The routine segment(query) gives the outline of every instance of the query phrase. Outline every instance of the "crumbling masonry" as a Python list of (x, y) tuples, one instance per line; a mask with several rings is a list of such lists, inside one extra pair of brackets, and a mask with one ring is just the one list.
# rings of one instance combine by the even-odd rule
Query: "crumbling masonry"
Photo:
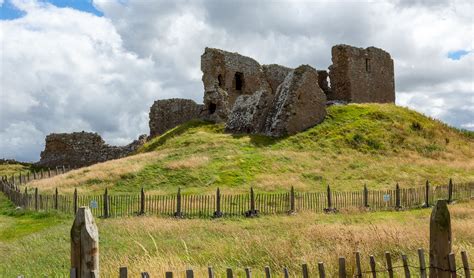
[(276, 137), (295, 134), (323, 121), (326, 114), (326, 106), (335, 103), (366, 103), (370, 102), (385, 103), (395, 103), (394, 68), (390, 54), (379, 48), (371, 47), (365, 49), (344, 45), (337, 45), (332, 48), (332, 64), (329, 68), (329, 73), (325, 70), (317, 70), (308, 65), (303, 65), (293, 69), (275, 64), (269, 65), (261, 65), (252, 58), (217, 49), (207, 48), (201, 58), (201, 69), (203, 73), (204, 98), (202, 106), (188, 100), (162, 100), (152, 106), (150, 112), (150, 136), (158, 135), (190, 119), (201, 119), (217, 122), (225, 122), (227, 132), (236, 133), (261, 134)]

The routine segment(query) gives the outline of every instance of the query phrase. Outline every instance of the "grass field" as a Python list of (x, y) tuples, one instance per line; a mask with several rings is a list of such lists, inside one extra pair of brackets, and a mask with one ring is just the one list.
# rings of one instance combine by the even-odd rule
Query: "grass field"
[(10, 178), (12, 174), (16, 176), (18, 176), (21, 171), (23, 173), (21, 174), (26, 174), (27, 172), (31, 171), (32, 168), (31, 165), (24, 164), (26, 165), (20, 164), (0, 164), (0, 176), (7, 176)]
[(365, 183), (370, 189), (393, 188), (397, 182), (403, 187), (422, 186), (428, 178), (434, 185), (445, 184), (452, 177), (455, 182), (474, 181), (474, 133), (455, 129), (411, 110), (393, 105), (369, 104), (352, 104), (345, 106), (332, 106), (328, 108), (328, 116), (322, 124), (293, 136), (277, 139), (262, 136), (225, 134), (223, 125), (200, 122), (192, 122), (182, 125), (147, 143), (136, 155), (87, 167), (50, 179), (34, 182), (29, 186), (38, 187), (41, 192), (52, 192), (57, 186), (62, 193), (72, 193), (75, 187), (80, 193), (101, 192), (107, 187), (111, 193), (138, 192), (142, 186), (148, 193), (175, 193), (178, 187), (189, 193), (211, 193), (219, 186), (225, 193), (247, 191), (251, 185), (258, 191), (287, 191), (293, 185), (297, 191), (322, 191), (329, 183), (334, 190), (360, 190)]
[[(398, 212), (347, 212), (336, 214), (298, 214), (291, 216), (269, 216), (252, 219), (225, 219), (213, 220), (187, 219), (181, 220), (152, 217), (138, 217), (119, 219), (96, 219), (100, 233), (100, 268), (103, 277), (116, 277), (120, 266), (128, 266), (134, 278), (142, 271), (149, 271), (152, 277), (163, 277), (164, 270), (178, 270), (182, 272), (190, 266), (197, 271), (200, 278), (209, 264), (222, 274), (228, 266), (239, 270), (238, 275), (242, 275), (243, 267), (248, 266), (253, 268), (254, 275), (258, 275), (266, 264), (276, 271), (287, 265), (292, 273), (300, 270), (300, 263), (308, 262), (311, 272), (315, 273), (318, 261), (324, 261), (329, 272), (334, 274), (338, 256), (347, 256), (349, 269), (353, 268), (353, 251), (360, 250), (363, 255), (363, 269), (368, 269), (368, 254), (375, 254), (379, 267), (383, 268), (383, 251), (390, 251), (395, 258), (394, 265), (400, 265), (400, 253), (408, 253), (411, 265), (417, 265), (416, 248), (428, 248), (429, 224), (430, 209)], [(20, 274), (30, 277), (66, 277), (69, 265), (69, 233), (73, 219), (60, 215), (17, 211), (4, 196), (0, 195), (0, 273), (0, 277), (16, 277)], [(474, 201), (450, 206), (452, 221), (454, 251), (467, 250), (472, 260), (474, 253)]]

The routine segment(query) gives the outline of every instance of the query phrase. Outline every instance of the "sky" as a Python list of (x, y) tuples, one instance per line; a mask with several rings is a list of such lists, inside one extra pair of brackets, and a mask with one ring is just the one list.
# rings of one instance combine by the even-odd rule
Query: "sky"
[(307, 63), (318, 69), (327, 69), (331, 62), (331, 46), (342, 43), (361, 47), (376, 46), (390, 52), (395, 64), (396, 104), (408, 107), (459, 128), (474, 130), (474, 100), (473, 1), (423, 0), (365, 1), (301, 1), (201, 0), (191, 1), (113, 0), (0, 0), (0, 158), (10, 158), (25, 161), (37, 161), (44, 146), (46, 134), (55, 132), (92, 131), (100, 134), (108, 144), (121, 145), (129, 143), (141, 134), (148, 134), (148, 112), (154, 100), (169, 98), (190, 98), (202, 104), (203, 88), (201, 80), (200, 57), (206, 46), (219, 48), (253, 57), (262, 64), (275, 63), (291, 67)]

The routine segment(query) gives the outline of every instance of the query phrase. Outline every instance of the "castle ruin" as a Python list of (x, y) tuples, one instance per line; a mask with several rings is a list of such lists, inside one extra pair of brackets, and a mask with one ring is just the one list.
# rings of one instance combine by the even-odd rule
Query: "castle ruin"
[[(204, 87), (203, 105), (187, 99), (176, 99), (156, 100), (150, 109), (149, 116), (150, 138), (158, 136), (179, 125), (194, 119), (225, 123), (225, 130), (231, 133), (260, 134), (274, 137), (278, 137), (295, 134), (316, 125), (324, 120), (327, 106), (336, 103), (395, 103), (394, 66), (390, 54), (379, 48), (369, 47), (365, 49), (344, 45), (337, 45), (332, 48), (332, 64), (329, 68), (329, 72), (325, 70), (318, 70), (308, 65), (302, 65), (294, 69), (279, 65), (260, 65), (256, 60), (239, 54), (212, 48), (206, 48), (201, 58), (202, 79)], [(126, 156), (131, 154), (147, 140), (146, 136), (141, 136), (129, 145), (120, 147), (108, 146), (97, 133), (75, 132), (76, 133), (51, 134), (46, 137), (46, 146), (37, 165), (51, 167), (66, 165), (73, 167), (80, 167)]]
[(308, 65), (303, 65), (294, 69), (275, 64), (261, 65), (252, 58), (218, 49), (206, 48), (201, 58), (202, 79), (204, 87), (203, 105), (193, 104), (191, 108), (181, 108), (193, 110), (186, 115), (172, 112), (180, 109), (173, 107), (184, 101), (175, 99), (171, 102), (160, 100), (161, 106), (153, 105), (150, 111), (150, 135), (155, 136), (189, 119), (201, 119), (216, 122), (224, 122), (228, 132), (239, 133), (259, 134), (276, 137), (295, 134), (322, 122), (326, 114), (326, 105), (334, 103), (395, 103), (394, 66), (390, 54), (379, 48), (369, 47), (365, 49), (346, 45), (337, 45), (332, 48), (332, 64), (329, 68), (329, 72), (325, 70), (317, 70)]

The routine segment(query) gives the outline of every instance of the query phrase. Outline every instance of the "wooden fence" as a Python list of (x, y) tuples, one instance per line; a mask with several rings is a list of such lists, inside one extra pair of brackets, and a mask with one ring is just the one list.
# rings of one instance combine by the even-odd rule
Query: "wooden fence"
[(282, 214), (300, 211), (329, 212), (346, 209), (395, 210), (408, 208), (429, 207), (438, 199), (447, 199), (449, 203), (454, 200), (466, 200), (472, 198), (474, 193), (474, 182), (462, 183), (453, 183), (451, 179), (447, 185), (431, 186), (427, 181), (425, 186), (414, 188), (400, 188), (397, 184), (393, 190), (370, 190), (364, 186), (360, 191), (346, 192), (333, 192), (328, 185), (326, 192), (297, 192), (292, 188), (288, 193), (255, 193), (252, 188), (248, 194), (223, 194), (218, 188), (215, 194), (205, 194), (199, 195), (183, 194), (180, 189), (174, 195), (156, 195), (146, 194), (143, 188), (139, 194), (121, 195), (110, 195), (107, 190), (102, 195), (79, 195), (76, 190), (72, 195), (59, 195), (57, 188), (54, 194), (40, 193), (36, 187), (33, 191), (25, 187), (23, 192), (15, 185), (4, 179), (0, 183), (0, 188), (15, 205), (28, 209), (40, 211), (57, 211), (74, 215), (79, 206), (90, 206), (93, 216), (100, 217), (117, 217), (141, 215), (157, 215), (181, 217), (191, 217), (254, 216), (261, 214)]
[[(410, 265), (406, 255), (401, 254), (401, 265), (395, 264), (396, 260), (389, 252), (385, 252), (385, 268), (377, 268), (376, 260), (373, 255), (369, 255), (369, 269), (362, 269), (361, 264), (361, 254), (355, 251), (355, 267), (347, 268), (345, 256), (338, 259), (338, 273), (326, 273), (324, 262), (317, 263), (317, 272), (320, 277), (338, 277), (342, 278), (353, 277), (410, 277), (419, 273), (419, 277), (441, 278), (471, 277), (468, 256), (465, 250), (461, 252), (462, 267), (456, 267), (455, 253), (452, 252), (452, 236), (450, 216), (446, 200), (438, 200), (433, 209), (430, 222), (430, 239), (429, 262), (426, 264), (424, 249), (418, 249), (418, 265)], [(93, 277), (99, 277), (99, 233), (89, 207), (81, 207), (78, 211), (71, 232), (71, 264), (70, 277), (78, 278)], [(280, 273), (267, 267), (263, 268), (263, 273), (257, 271), (255, 276), (269, 278), (275, 276), (308, 278), (317, 276), (311, 272), (308, 264), (302, 264), (300, 273), (290, 273), (287, 268), (283, 268)], [(213, 268), (208, 267), (208, 278), (221, 277), (234, 278), (234, 272), (233, 268), (227, 268), (224, 273), (215, 272)], [(121, 267), (117, 273), (120, 278), (128, 278), (128, 267)], [(195, 278), (193, 269), (186, 269), (185, 278)], [(245, 268), (245, 277), (249, 278), (253, 276), (251, 268)], [(165, 273), (165, 278), (172, 278), (176, 274), (170, 271)], [(149, 272), (141, 272), (141, 278), (150, 277)]]
[(13, 174), (9, 176), (5, 175), (1, 177), (1, 179), (7, 181), (11, 184), (15, 185), (20, 185), (25, 184), (31, 181), (40, 179), (49, 178), (65, 173), (71, 170), (71, 166), (61, 166), (59, 167), (55, 167), (55, 169), (49, 169), (51, 168), (36, 170), (38, 171), (29, 171), (23, 172), (19, 171), (17, 175)]

